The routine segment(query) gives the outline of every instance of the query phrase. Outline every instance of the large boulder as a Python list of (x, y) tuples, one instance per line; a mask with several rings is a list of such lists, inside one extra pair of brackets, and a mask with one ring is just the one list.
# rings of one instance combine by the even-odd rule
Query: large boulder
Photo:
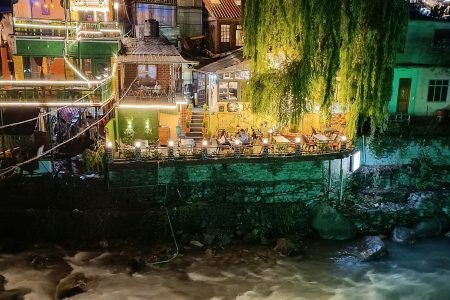
[(379, 236), (366, 236), (356, 242), (355, 252), (355, 256), (356, 256), (362, 261), (369, 261), (378, 259), (387, 256), (388, 253), (387, 248), (384, 243)]
[(316, 230), (323, 239), (338, 240), (349, 240), (354, 238), (357, 234), (357, 230), (354, 224), (335, 209), (326, 203), (320, 203), (315, 207), (314, 212), (314, 216), (311, 223), (312, 227)]
[(87, 279), (83, 273), (76, 272), (70, 274), (65, 278), (60, 281), (57, 287), (55, 298), (57, 300), (68, 298), (87, 291)]
[(415, 237), (420, 238), (439, 236), (445, 233), (448, 227), (448, 219), (444, 216), (440, 216), (436, 215), (429, 218), (427, 218), (414, 225), (412, 229)]
[(395, 227), (392, 233), (392, 240), (395, 242), (403, 244), (411, 244), (415, 243), (415, 241), (414, 232), (410, 229), (406, 227), (400, 226), (396, 226), (398, 227)]
[(0, 275), (0, 300), (21, 300), (25, 299), (25, 295), (31, 292), (31, 289), (25, 288), (18, 288), (14, 289), (6, 290), (5, 286), (7, 282), (6, 278), (2, 275)]

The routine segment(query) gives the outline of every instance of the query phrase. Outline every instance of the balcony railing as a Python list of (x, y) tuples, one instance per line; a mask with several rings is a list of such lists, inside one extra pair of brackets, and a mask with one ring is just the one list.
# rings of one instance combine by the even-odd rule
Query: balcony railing
[(76, 106), (98, 106), (108, 100), (112, 97), (112, 89), (111, 82), (107, 81), (100, 86), (91, 87), (87, 86), (22, 86), (18, 85), (10, 86), (0, 86), (0, 106), (33, 106), (34, 104), (37, 106), (61, 106), (72, 103)]
[(173, 5), (177, 5), (177, 0), (137, 0), (134, 2), (141, 3), (158, 4)]
[(28, 18), (15, 18), (14, 25), (14, 34), (17, 36), (38, 36), (61, 37), (65, 37), (67, 32), (68, 36), (74, 38), (120, 38), (122, 35), (122, 28), (120, 24), (115, 22), (66, 22), (62, 20), (26, 19)]

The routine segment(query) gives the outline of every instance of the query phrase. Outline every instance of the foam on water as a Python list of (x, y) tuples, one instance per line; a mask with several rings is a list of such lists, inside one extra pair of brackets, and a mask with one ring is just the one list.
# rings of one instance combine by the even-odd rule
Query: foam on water
[[(229, 260), (237, 263), (218, 263), (206, 257), (180, 257), (183, 263), (178, 266), (176, 262), (166, 266), (149, 268), (142, 272), (128, 275), (126, 269), (127, 255), (122, 252), (79, 252), (72, 256), (65, 255), (64, 259), (70, 264), (74, 272), (81, 272), (89, 279), (87, 292), (75, 296), (70, 299), (99, 300), (142, 300), (147, 299), (170, 300), (225, 300), (229, 299), (246, 300), (280, 300), (327, 299), (340, 300), (365, 299), (369, 300), (388, 299), (440, 299), (448, 299), (450, 288), (447, 284), (450, 279), (449, 239), (425, 240), (413, 246), (402, 246), (388, 243), (389, 257), (376, 262), (360, 263), (351, 257), (341, 256), (334, 257), (327, 254), (321, 257), (310, 257), (303, 259), (280, 258), (269, 264), (258, 263), (249, 256), (247, 261)], [(53, 299), (54, 291), (57, 284), (55, 273), (58, 268), (51, 266), (42, 270), (35, 270), (27, 261), (31, 253), (24, 253), (16, 255), (0, 256), (0, 273), (8, 279), (7, 289), (23, 287), (29, 288), (33, 291), (25, 296), (29, 300), (40, 300)], [(318, 253), (326, 252), (326, 248), (313, 250)], [(234, 257), (229, 252), (227, 256)]]

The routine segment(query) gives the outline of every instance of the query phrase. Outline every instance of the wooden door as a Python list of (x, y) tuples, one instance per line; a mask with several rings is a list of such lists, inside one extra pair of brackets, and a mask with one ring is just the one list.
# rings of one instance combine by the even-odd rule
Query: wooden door
[(411, 78), (400, 78), (399, 83), (398, 95), (397, 100), (397, 112), (402, 113), (408, 113), (409, 106), (409, 102), (411, 90), (411, 86), (412, 80)]

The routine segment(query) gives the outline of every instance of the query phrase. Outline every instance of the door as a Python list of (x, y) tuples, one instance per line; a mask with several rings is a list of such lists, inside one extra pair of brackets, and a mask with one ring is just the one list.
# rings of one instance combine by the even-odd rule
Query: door
[(411, 86), (412, 80), (411, 78), (400, 78), (399, 83), (398, 95), (397, 100), (397, 112), (402, 113), (408, 113), (409, 106), (409, 102), (411, 90)]

